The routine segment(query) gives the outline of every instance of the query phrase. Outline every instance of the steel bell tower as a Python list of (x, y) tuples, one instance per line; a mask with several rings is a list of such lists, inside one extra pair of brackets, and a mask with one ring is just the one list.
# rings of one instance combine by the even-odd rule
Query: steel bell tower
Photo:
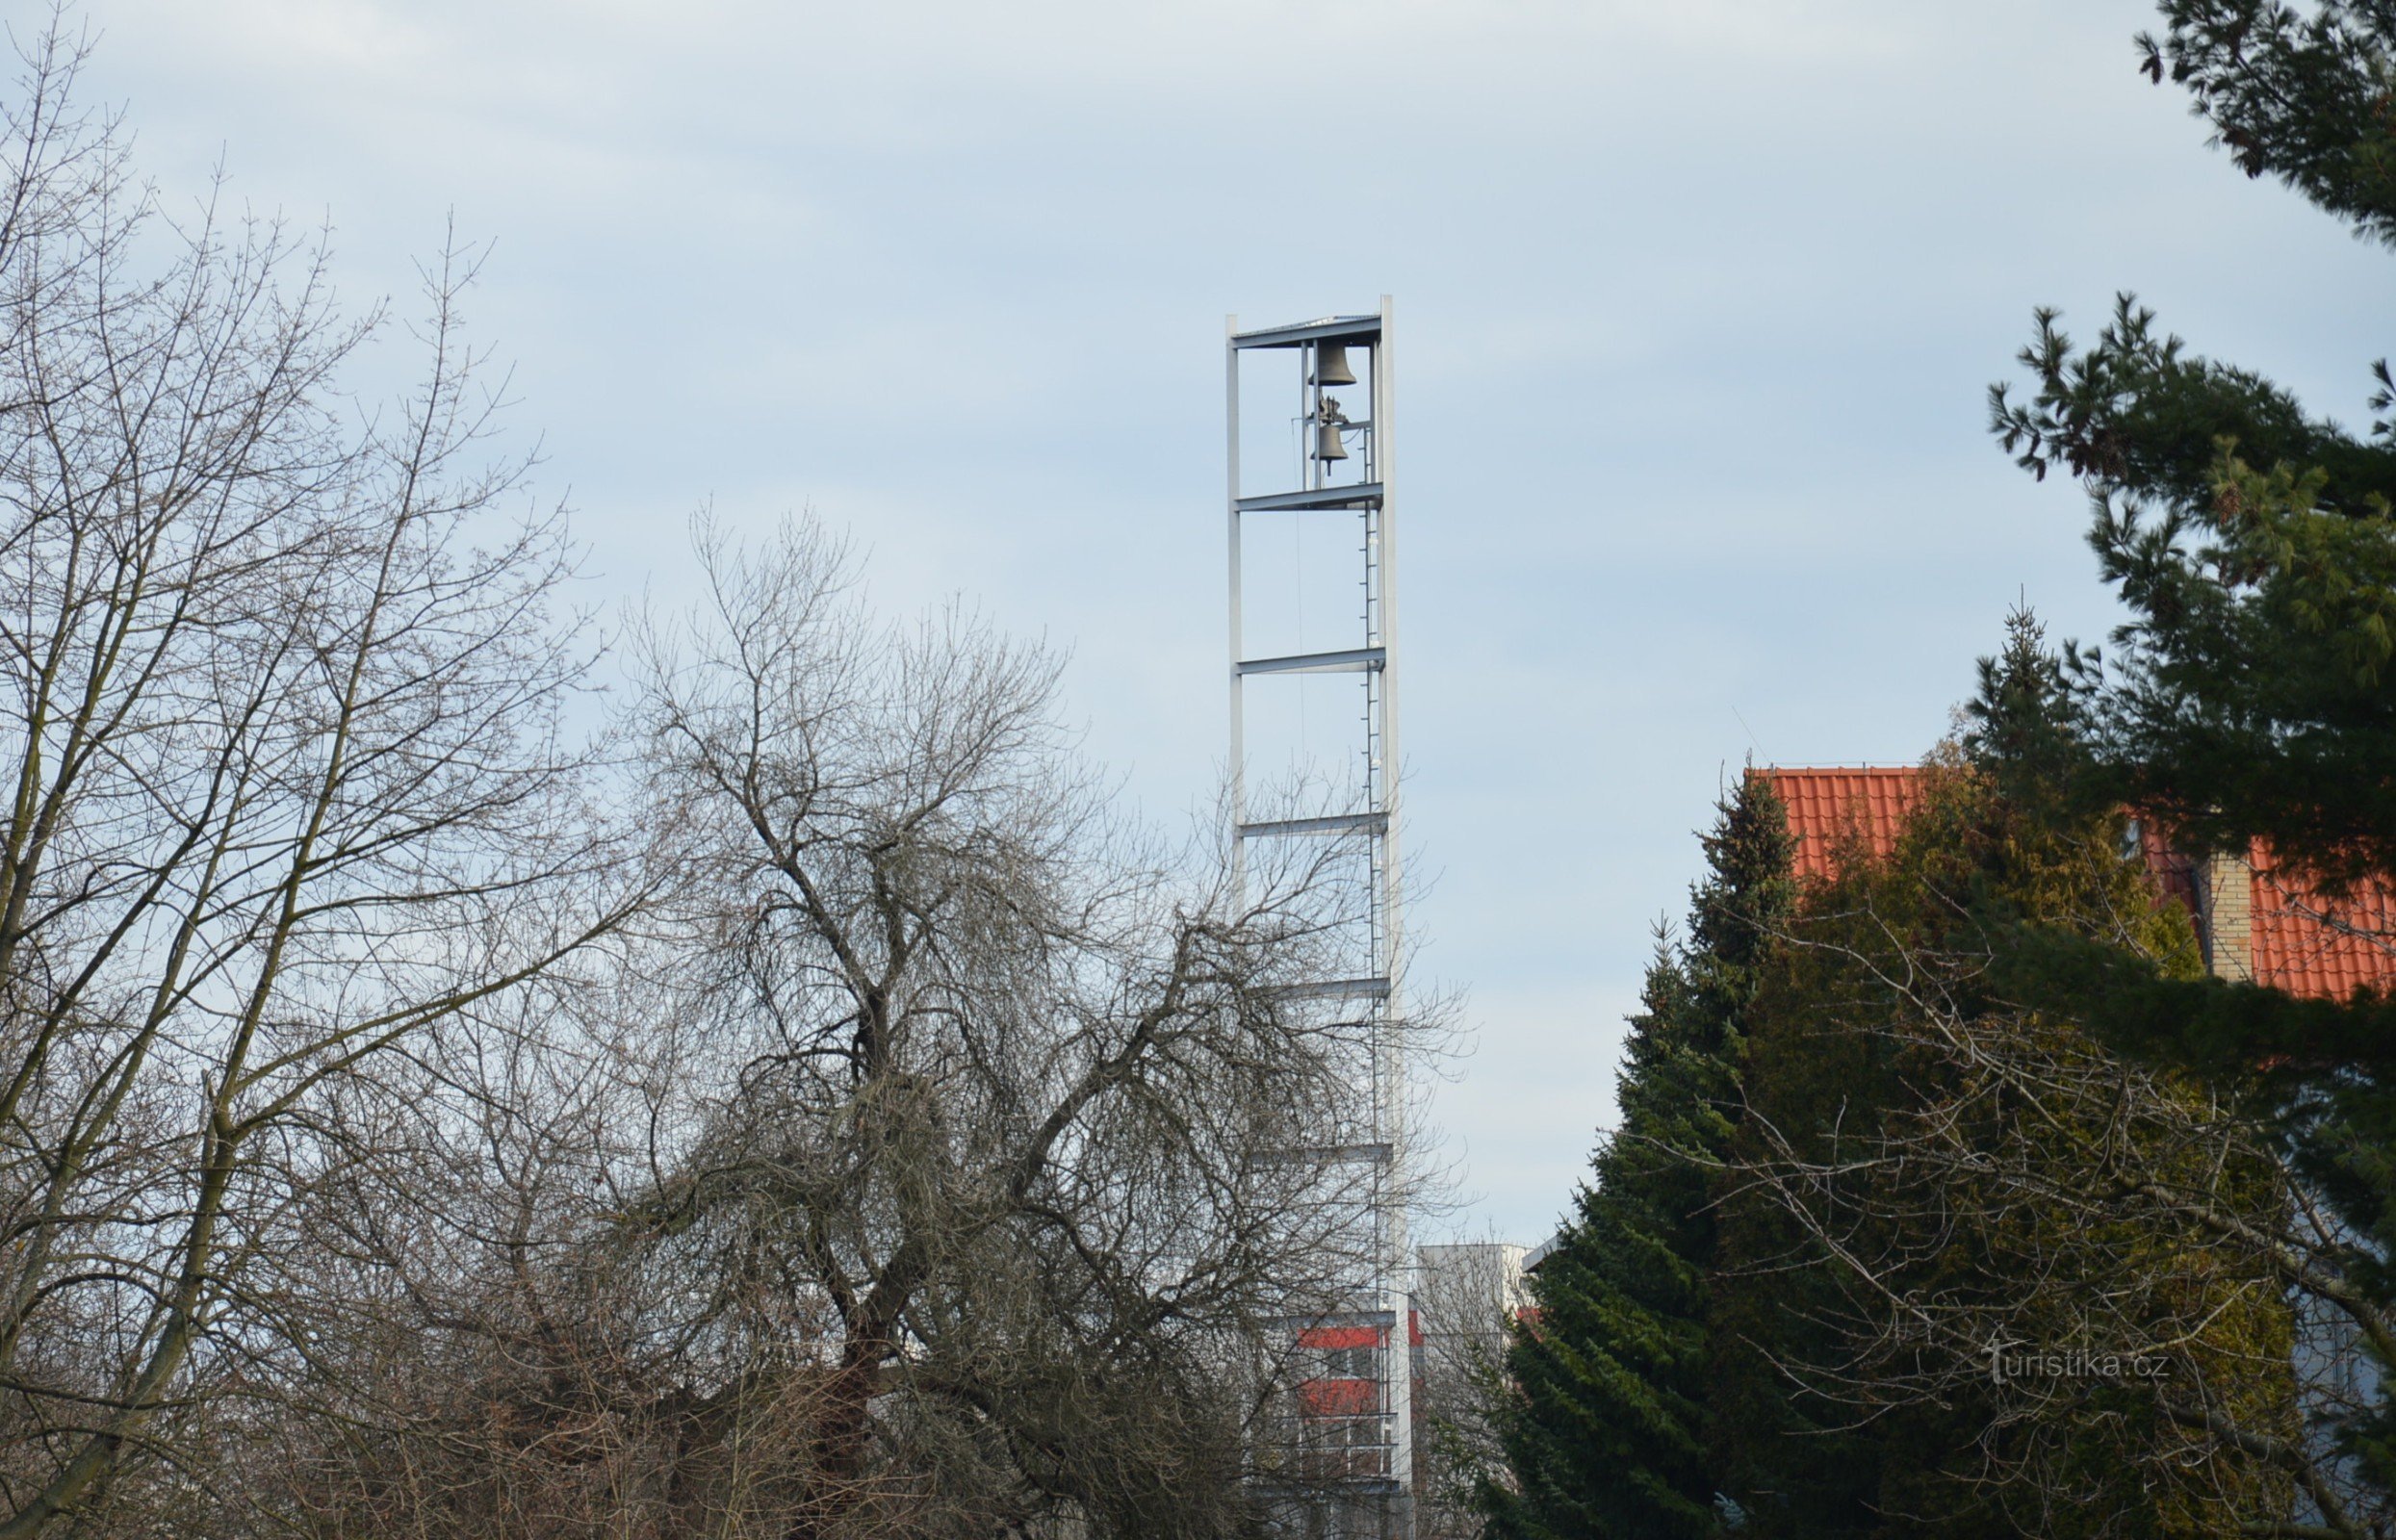
[[(1242, 331), (1235, 316), (1226, 323), (1229, 769), (1235, 860), (1269, 841), (1342, 841), (1363, 889), (1343, 940), (1353, 967), (1300, 988), (1304, 994), (1348, 1005), (1368, 1044), (1373, 1126), (1356, 1141), (1307, 1157), (1354, 1165), (1371, 1255), (1338, 1316), (1297, 1324), (1297, 1348), (1317, 1394), (1303, 1398), (1291, 1422), (1301, 1466), (1326, 1493), (1305, 1527), (1321, 1532), (1402, 1540), (1412, 1535), (1416, 1490), (1411, 1291), (1405, 1203), (1407, 1078), (1397, 1028), (1403, 982), (1392, 305), (1384, 295), (1376, 311)], [(1250, 799), (1260, 769), (1309, 787), (1301, 803), (1252, 820)], [(1260, 589), (1297, 604), (1297, 618), (1259, 651), (1260, 612), (1250, 602)], [(1243, 367), (1251, 386), (1244, 448)]]

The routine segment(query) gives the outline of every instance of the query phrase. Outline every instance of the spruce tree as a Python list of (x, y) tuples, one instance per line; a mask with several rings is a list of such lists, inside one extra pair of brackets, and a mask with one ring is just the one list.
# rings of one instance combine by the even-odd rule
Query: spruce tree
[(1530, 1286), (1533, 1310), (1516, 1333), (1507, 1363), (1519, 1394), (1501, 1431), (1511, 1481), (1487, 1483), (1481, 1494), (1491, 1535), (1512, 1540), (1581, 1540), (1581, 1536), (1664, 1540), (1712, 1534), (1720, 1520), (1709, 1452), (1707, 1289), (1715, 1235), (1709, 1185), (1738, 1117), (1741, 1012), (1752, 998), (1770, 934), (1791, 910), (1792, 843), (1785, 809), (1766, 780), (1750, 774), (1719, 805), (1717, 825), (1704, 842), (1710, 874), (1694, 888), (1686, 942), (1659, 944), (1618, 1079), (1619, 1126), (1593, 1156), (1591, 1179), (1577, 1192), (1575, 1214)]

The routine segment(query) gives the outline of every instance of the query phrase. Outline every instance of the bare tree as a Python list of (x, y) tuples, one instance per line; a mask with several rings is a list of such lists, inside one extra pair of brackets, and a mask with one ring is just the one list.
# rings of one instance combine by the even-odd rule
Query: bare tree
[[(1353, 849), (1334, 841), (1290, 871), (1250, 870), (1244, 904), (1218, 849), (1170, 853), (1122, 825), (1052, 720), (1054, 664), (949, 614), (908, 632), (872, 626), (848, 593), (838, 546), (801, 523), (752, 554), (704, 534), (712, 596), (702, 615), (645, 632), (651, 832), (680, 880), (603, 982), (522, 995), (512, 1023), (436, 1024), (411, 1055), (342, 1089), (344, 1164), (302, 1205), (319, 1316), (307, 1367), (260, 1407), (260, 1455), (222, 1482), (252, 1508), (320, 1534), (486, 1531), (529, 1536), (1236, 1532), (1305, 1489), (1308, 1473), (1278, 1453), (1304, 1323), (1347, 1303), (1373, 1242), (1357, 1168), (1322, 1157), (1356, 1143), (1367, 1111), (1366, 1035), (1417, 1029), (1353, 1019), (1301, 986), (1334, 968)], [(248, 1532), (235, 1511), (209, 1531)]]
[(813, 1368), (806, 1473), (788, 1534), (1047, 1532), (1069, 1518), (1091, 1533), (1227, 1534), (1251, 1518), (1241, 1476), (1294, 1324), (1341, 1300), (1370, 1245), (1359, 1168), (1317, 1158), (1369, 1125), (1368, 1035), (1406, 1028), (1362, 1019), (1311, 990), (1360, 890), (1343, 882), (1340, 844), (1291, 870), (1248, 870), (1245, 894), (1218, 851), (1172, 857), (1124, 825), (1054, 721), (1054, 662), (951, 611), (904, 631), (874, 628), (854, 605), (838, 546), (803, 522), (750, 552), (703, 526), (700, 546), (712, 589), (702, 615), (644, 633), (650, 693), (640, 713), (660, 823), (679, 827), (704, 939), (685, 953), (684, 1030), (703, 1029), (728, 1076), (646, 1201), (657, 1247), (708, 1291), (762, 1276), (806, 1307), (790, 1322), (792, 1353)]
[[(1055, 663), (952, 612), (902, 632), (865, 621), (835, 547), (802, 524), (752, 554), (708, 534), (704, 613), (639, 632), (633, 764), (607, 782), (565, 727), (589, 648), (549, 605), (567, 566), (555, 515), (507, 516), (525, 470), (483, 449), (494, 405), (457, 334), (463, 259), (431, 270), (425, 384), (397, 408), (362, 415), (341, 390), (343, 365), (381, 321), (340, 319), (318, 252), (271, 223), (168, 222), (131, 175), (113, 123), (70, 105), (81, 51), (56, 25), (26, 60), (0, 229), (0, 645), (6, 651), (12, 799), (0, 861), (0, 1540), (44, 1531), (176, 1534), (1232, 1534), (1257, 1519), (1258, 1429), (1283, 1407), (1296, 1324), (1348, 1302), (1373, 1253), (1371, 1167), (1329, 1158), (1374, 1127), (1372, 1059), (1416, 1030), (1322, 992), (1366, 889), (1353, 844), (1331, 838), (1283, 870), (1163, 846), (1123, 820), (1054, 721)], [(615, 838), (601, 790), (638, 814), (640, 839)]]
[(354, 1155), (302, 1204), (313, 1328), (305, 1363), (240, 1417), (220, 1412), (214, 1424), (250, 1435), (216, 1484), (224, 1498), (184, 1524), (193, 1534), (499, 1534), (537, 1540), (554, 1536), (766, 1535), (783, 1533), (809, 1461), (811, 1418), (828, 1376), (791, 1349), (814, 1329), (807, 1304), (765, 1273), (703, 1279), (661, 1247), (643, 1211), (654, 1182), (655, 1130), (687, 1112), (682, 1065), (645, 1040), (656, 992), (623, 982), (525, 1001), (515, 1019), (427, 1045), (342, 1098), (343, 1145)]
[(470, 1024), (616, 926), (628, 903), (599, 881), (606, 859), (559, 715), (581, 668), (574, 636), (548, 610), (566, 559), (554, 517), (505, 514), (523, 467), (483, 463), (490, 401), (458, 340), (453, 299), (469, 273), (452, 261), (432, 272), (423, 388), (392, 413), (359, 422), (337, 386), (340, 367), (375, 321), (344, 322), (331, 304), (320, 255), (268, 223), (226, 227), (212, 207), (170, 224), (130, 174), (113, 123), (71, 105), (80, 49), (56, 24), (30, 51), (9, 116), (0, 232), (0, 616), (9, 804), (0, 858), (0, 1536), (15, 1537), (124, 1502), (137, 1472), (196, 1481), (210, 1408), (289, 1372), (308, 1350), (296, 1218), (312, 1192), (348, 1162), (340, 1093), (439, 1024)]

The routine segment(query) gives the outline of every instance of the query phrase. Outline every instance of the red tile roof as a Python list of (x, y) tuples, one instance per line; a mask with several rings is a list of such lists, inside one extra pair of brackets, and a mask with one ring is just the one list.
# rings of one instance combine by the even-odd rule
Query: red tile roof
[(1800, 879), (1825, 879), (1833, 874), (1837, 851), (1853, 844), (1877, 857), (1889, 854), (1905, 820), (1920, 798), (1920, 772), (1915, 767), (1844, 767), (1794, 768), (1771, 766), (1748, 772), (1767, 778), (1788, 808), (1791, 832), (1799, 839), (1793, 866)]
[[(2306, 998), (2344, 998), (2359, 986), (2396, 986), (2396, 894), (2378, 888), (2342, 900), (2327, 899), (2258, 846), (2252, 855), (2252, 968), (2256, 981)], [(1800, 878), (1820, 879), (1833, 875), (1837, 852), (1852, 845), (1877, 857), (1889, 854), (1906, 818), (1919, 800), (1921, 773), (1917, 767), (1769, 767), (1748, 772), (1768, 778), (1789, 810), (1791, 830), (1799, 839), (1794, 865)], [(2140, 828), (2140, 846), (2162, 892), (2199, 912), (2197, 864), (2171, 848), (2151, 825)]]
[(2257, 981), (2301, 996), (2344, 999), (2359, 988), (2396, 983), (2396, 899), (2384, 888), (2365, 889), (2340, 900), (2321, 895), (2298, 873), (2278, 865), (2259, 845), (2253, 856), (2253, 968)]

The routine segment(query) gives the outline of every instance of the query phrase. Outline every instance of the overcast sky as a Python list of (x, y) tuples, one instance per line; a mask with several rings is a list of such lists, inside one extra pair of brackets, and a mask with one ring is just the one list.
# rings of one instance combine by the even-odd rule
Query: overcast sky
[[(2129, 38), (2153, 13), (2138, 0), (1019, 0), (1013, 4), (763, 0), (87, 0), (100, 41), (89, 91), (127, 107), (144, 170), (186, 205), (221, 162), (237, 202), (332, 227), (345, 295), (407, 298), (449, 221), (492, 253), (467, 312), (477, 336), (516, 362), (514, 430), (545, 446), (542, 484), (575, 507), (599, 600), (686, 581), (685, 516), (704, 500), (738, 527), (809, 505), (870, 550), (873, 594), (895, 610), (967, 593), (1005, 626), (1070, 650), (1069, 709), (1150, 814), (1181, 820), (1204, 804), (1223, 763), (1222, 329), (1367, 308), (1393, 294), (1403, 414), (1408, 844), (1431, 885), (1414, 910), (1419, 976), (1459, 990), (1479, 1042), (1435, 1097), (1475, 1228), (1534, 1242), (1553, 1226), (1611, 1108), (1619, 1040), (1659, 917), (1682, 912), (1713, 797), (1740, 762), (1910, 762), (1938, 739), (2019, 594), (2067, 635), (2109, 625), (2071, 487), (2032, 484), (1986, 438), (1984, 397), (2047, 302), (2092, 330), (2117, 289), (2135, 288), (2193, 346), (2278, 375), (2330, 414), (2358, 419), (2385, 331), (2357, 302), (2386, 284), (2386, 260), (2274, 185), (2237, 176), (2173, 92), (2139, 79)], [(43, 12), (11, 0), (20, 34)]]

